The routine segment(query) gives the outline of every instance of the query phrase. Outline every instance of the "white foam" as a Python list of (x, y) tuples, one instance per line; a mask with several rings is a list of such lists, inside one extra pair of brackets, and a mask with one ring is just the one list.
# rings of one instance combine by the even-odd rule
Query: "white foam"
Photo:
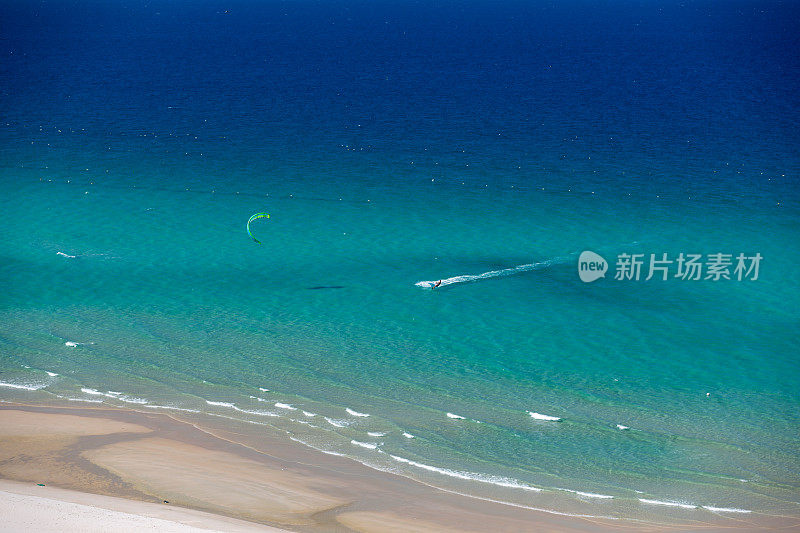
[(406, 438), (411, 439), (415, 438), (414, 435), (411, 434), (406, 432), (403, 432), (403, 436)]
[(346, 427), (350, 425), (351, 421), (339, 419), (332, 419), (328, 417), (324, 417), (325, 420), (330, 424), (336, 427), (342, 428)]
[(0, 382), (0, 387), (4, 387), (18, 389), (33, 391), (41, 389), (47, 386), (46, 384), (23, 384), (4, 382)]
[(626, 430), (631, 429), (627, 426), (621, 425), (622, 424), (617, 424), (616, 427), (620, 430)]
[(365, 413), (361, 413), (353, 410), (349, 408), (345, 409), (347, 413), (353, 416), (360, 417), (369, 417), (370, 415)]
[(609, 495), (579, 491), (575, 490), (567, 489), (558, 489), (568, 492), (576, 494), (582, 496), (591, 498), (608, 499), (613, 499), (613, 496)]
[(290, 440), (300, 443), (311, 448), (326, 454), (335, 456), (344, 457), (348, 457), (344, 454), (327, 450), (317, 447), (307, 442), (292, 436), (288, 436)]
[(66, 399), (69, 401), (73, 401), (91, 403), (103, 403), (103, 400), (99, 399), (93, 399), (75, 398), (71, 398), (67, 397)]
[(448, 412), (446, 415), (448, 418), (457, 419), (465, 419), (465, 417)]
[(606, 520), (619, 520), (619, 517), (596, 515), (580, 514), (561, 512), (549, 509), (540, 508), (514, 503), (463, 493), (438, 487), (436, 489), (449, 493), (476, 499), (513, 507), (528, 509), (541, 512), (562, 516), (589, 518), (598, 518)]
[[(520, 265), (506, 269), (491, 271), (476, 275), (461, 275), (448, 278), (442, 279), (439, 287), (441, 287), (453, 284), (464, 283), (499, 277), (503, 277), (540, 269), (553, 265), (570, 261), (571, 257), (561, 257), (540, 262)], [(433, 289), (437, 281), (420, 281), (415, 283), (416, 286), (426, 289)]]
[(380, 432), (368, 432), (367, 434), (370, 436), (377, 437), (381, 437), (386, 435), (386, 433)]
[(538, 420), (549, 421), (559, 421), (562, 419), (561, 418), (553, 416), (538, 413), (530, 411), (527, 411), (531, 418)]
[(144, 405), (148, 403), (148, 400), (143, 398), (139, 398), (126, 396), (121, 396), (117, 398), (122, 402), (137, 404)]
[(498, 476), (476, 473), (450, 470), (421, 463), (398, 456), (390, 455), (396, 461), (429, 471), (464, 480), (480, 482), (504, 487), (536, 492), (542, 492), (540, 488), (531, 486), (514, 479)]
[(217, 413), (213, 413), (207, 412), (206, 415), (213, 416), (226, 419), (249, 424), (263, 426), (271, 426), (265, 423), (259, 422), (252, 420), (244, 419), (223, 415)]
[(256, 396), (257, 401), (262, 402), (268, 402), (269, 400), (263, 398), (257, 397)]
[(44, 371), (51, 377), (55, 377), (59, 375), (60, 374), (48, 371)]
[(695, 505), (677, 502), (670, 502), (654, 500), (639, 498), (639, 501), (643, 503), (655, 505), (668, 506), (677, 507), (687, 509), (695, 509), (698, 507)]
[(263, 392), (269, 392), (269, 389), (265, 388), (259, 387), (259, 390)]
[(219, 406), (233, 408), (236, 406), (232, 403), (226, 402), (218, 402), (214, 401), (206, 400), (206, 403), (210, 405), (217, 406)]
[(232, 408), (240, 412), (260, 416), (274, 417), (278, 417), (282, 416), (277, 413), (269, 411), (252, 410), (242, 409), (234, 405), (233, 404)]
[(57, 255), (62, 256), (68, 258), (75, 258), (78, 256), (72, 255), (70, 255), (60, 251), (59, 252), (58, 250)]
[(122, 401), (123, 402), (143, 405), (148, 403), (148, 400), (143, 398), (133, 397), (125, 395), (121, 392), (113, 391), (102, 392), (91, 388), (81, 388), (81, 391), (86, 394), (97, 396), (102, 396)]
[(92, 345), (96, 344), (94, 342), (84, 343), (85, 342), (66, 341), (64, 346), (70, 347), (74, 347), (86, 345)]
[(283, 409), (292, 410), (296, 410), (298, 409), (289, 404), (285, 404), (279, 402), (274, 404), (276, 408), (277, 407)]
[(709, 506), (701, 506), (705, 509), (714, 512), (742, 513), (751, 513), (752, 511), (744, 509), (732, 508), (724, 508)]
[(313, 417), (318, 416), (314, 413), (303, 410), (301, 410), (304, 416), (311, 417)]
[(149, 404), (144, 407), (155, 409), (161, 409), (174, 410), (195, 413), (200, 413), (199, 410), (183, 408), (172, 406), (168, 406)]
[(351, 440), (351, 443), (358, 446), (369, 449), (375, 449), (377, 448), (379, 444), (375, 443), (368, 443), (355, 440)]
[[(208, 404), (216, 406), (228, 407), (242, 413), (261, 416), (274, 417), (279, 417), (281, 416), (277, 413), (269, 411), (251, 410), (241, 408), (232, 403), (224, 402), (215, 402), (206, 400)], [(252, 421), (246, 420), (241, 421), (252, 423)]]

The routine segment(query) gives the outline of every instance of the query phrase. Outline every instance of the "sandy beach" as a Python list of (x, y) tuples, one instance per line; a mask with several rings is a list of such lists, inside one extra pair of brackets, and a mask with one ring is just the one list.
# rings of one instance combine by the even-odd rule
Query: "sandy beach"
[(217, 530), (224, 531), (605, 531), (633, 530), (642, 531), (796, 528), (797, 522), (730, 520), (724, 523), (671, 526), (561, 516), (452, 494), (394, 475), (375, 471), (348, 459), (327, 455), (279, 438), (260, 442), (259, 449), (236, 441), (236, 434), (216, 434), (163, 414), (111, 409), (39, 407), (8, 404), (0, 407), (0, 512), (4, 516), (3, 531), (47, 531), (142, 530), (179, 531)]
[(0, 531), (33, 531), (48, 532), (71, 531), (95, 532), (106, 531), (157, 531), (175, 533), (214, 531), (246, 532), (267, 531), (279, 532), (283, 530), (190, 509), (68, 490), (50, 486), (40, 486), (28, 483), (0, 480), (0, 513), (3, 517)]

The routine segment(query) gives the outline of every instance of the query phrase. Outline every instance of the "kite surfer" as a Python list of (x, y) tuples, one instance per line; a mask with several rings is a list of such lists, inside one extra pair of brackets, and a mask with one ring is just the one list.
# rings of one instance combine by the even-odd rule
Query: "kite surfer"
[(436, 281), (432, 288), (434, 289), (440, 286), (442, 282), (442, 280)]

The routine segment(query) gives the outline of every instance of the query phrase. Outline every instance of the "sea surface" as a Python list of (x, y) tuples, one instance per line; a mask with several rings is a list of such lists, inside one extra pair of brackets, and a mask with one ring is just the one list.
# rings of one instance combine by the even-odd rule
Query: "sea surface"
[[(218, 425), (247, 420), (254, 435), (281, 434), (310, 446), (460, 493), (553, 512), (662, 521), (703, 521), (722, 516), (800, 515), (800, 127), (800, 4), (792, 1), (326, 1), (0, 0), (0, 400), (118, 407), (201, 416)], [(579, 276), (579, 256), (590, 250), (605, 260), (605, 277), (584, 283)], [(684, 279), (679, 272), (679, 256), (699, 255), (700, 279)], [(622, 276), (626, 254), (642, 261), (640, 276)], [(247, 219), (259, 211), (271, 214), (250, 225), (257, 244), (246, 234)]]

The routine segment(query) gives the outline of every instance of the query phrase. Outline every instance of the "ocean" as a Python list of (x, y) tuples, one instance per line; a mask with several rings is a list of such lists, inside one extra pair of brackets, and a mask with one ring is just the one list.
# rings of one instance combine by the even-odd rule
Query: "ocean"
[[(559, 513), (661, 521), (697, 521), (756, 514), (800, 516), (800, 278), (800, 186), (800, 5), (790, 1), (440, 1), (51, 1), (1, 0), (0, 16), (0, 400), (65, 405), (110, 405), (203, 418), (210, 424), (248, 423), (254, 435), (273, 434), (455, 492)], [(588, 250), (600, 257), (598, 279), (582, 282), (579, 258)], [(257, 212), (270, 213), (249, 227), (261, 245), (247, 237), (246, 222)], [(696, 277), (683, 269), (691, 256), (702, 269)], [(641, 262), (640, 271), (625, 270), (626, 258)]]

